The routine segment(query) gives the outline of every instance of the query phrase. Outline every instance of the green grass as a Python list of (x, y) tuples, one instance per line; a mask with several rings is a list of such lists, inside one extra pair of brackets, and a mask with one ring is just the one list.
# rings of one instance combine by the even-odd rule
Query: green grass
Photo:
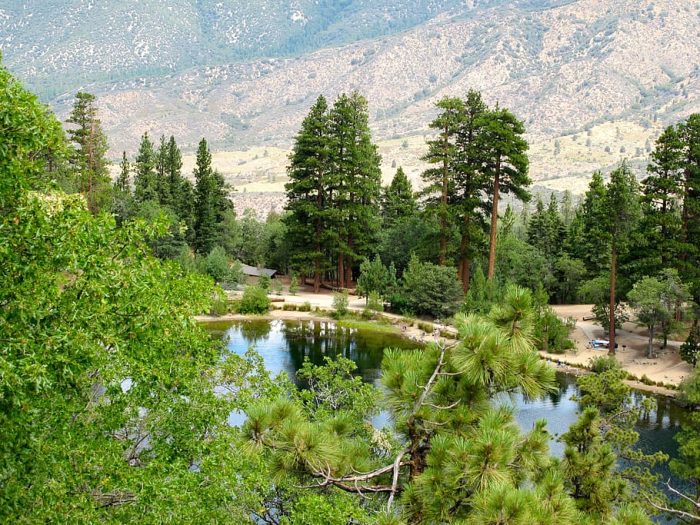
[(400, 332), (396, 326), (374, 321), (369, 321), (358, 319), (348, 318), (344, 318), (336, 321), (336, 326), (361, 330), (369, 330), (382, 333), (386, 333), (399, 334)]

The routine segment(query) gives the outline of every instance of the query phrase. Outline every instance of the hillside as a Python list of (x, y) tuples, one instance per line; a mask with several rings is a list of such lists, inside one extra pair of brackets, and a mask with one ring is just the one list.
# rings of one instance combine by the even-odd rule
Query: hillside
[(532, 175), (542, 186), (581, 191), (591, 170), (610, 167), (624, 157), (641, 166), (661, 127), (700, 108), (700, 2), (663, 0), (648, 2), (632, 0), (427, 1), (261, 2), (179, 0), (175, 2), (129, 1), (107, 8), (95, 0), (0, 2), (0, 42), (9, 68), (40, 92), (61, 115), (66, 113), (77, 85), (98, 95), (114, 156), (124, 149), (132, 153), (142, 132), (173, 134), (190, 151), (200, 136), (207, 136), (221, 153), (214, 160), (232, 182), (245, 191), (281, 191), (286, 153), (301, 120), (318, 93), (333, 97), (340, 91), (357, 89), (369, 98), (373, 131), (380, 144), (386, 177), (400, 164), (417, 180), (434, 102), (444, 95), (462, 95), (470, 88), (481, 89), (488, 101), (509, 107), (526, 122), (531, 143)]

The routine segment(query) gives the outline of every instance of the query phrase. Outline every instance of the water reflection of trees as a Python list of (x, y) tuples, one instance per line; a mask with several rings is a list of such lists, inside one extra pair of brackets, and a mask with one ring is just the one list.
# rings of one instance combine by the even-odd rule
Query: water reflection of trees
[(254, 346), (259, 341), (267, 339), (272, 329), (273, 323), (267, 320), (253, 320), (241, 323), (238, 327), (241, 336), (249, 343), (248, 346)]

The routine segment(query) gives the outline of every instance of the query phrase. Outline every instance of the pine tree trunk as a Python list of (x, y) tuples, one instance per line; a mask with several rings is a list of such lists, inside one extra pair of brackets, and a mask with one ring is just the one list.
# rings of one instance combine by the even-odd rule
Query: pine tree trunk
[(344, 278), (345, 280), (344, 261), (344, 254), (339, 252), (338, 257), (338, 288), (345, 288), (345, 283)]
[(492, 280), (495, 273), (496, 247), (497, 239), (498, 217), (499, 192), (500, 190), (500, 158), (498, 158), (496, 166), (496, 172), (493, 189), (490, 240), (488, 270), (487, 279)]
[(314, 293), (320, 293), (321, 280), (320, 257), (317, 256), (315, 261), (314, 278), (314, 283), (313, 285), (314, 289)]
[(467, 254), (470, 242), (468, 230), (469, 228), (469, 216), (465, 213), (464, 222), (464, 230), (462, 234), (460, 249), (460, 254), (459, 277), (462, 283), (463, 290), (465, 294), (468, 293), (470, 276), (470, 266), (471, 262)]
[(650, 326), (652, 327), (649, 327), (648, 350), (648, 358), (652, 358), (653, 356), (653, 346), (654, 330), (654, 326)]
[(614, 239), (612, 243), (611, 256), (610, 283), (609, 323), (609, 355), (615, 355), (615, 311), (616, 289), (617, 256), (617, 254)]

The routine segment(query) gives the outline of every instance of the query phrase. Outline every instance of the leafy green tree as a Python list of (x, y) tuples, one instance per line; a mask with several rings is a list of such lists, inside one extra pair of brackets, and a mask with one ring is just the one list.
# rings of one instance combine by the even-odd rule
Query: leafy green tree
[(68, 135), (75, 148), (71, 163), (79, 177), (80, 190), (86, 197), (89, 209), (93, 213), (103, 210), (109, 203), (111, 183), (108, 170), (108, 163), (106, 155), (108, 149), (107, 140), (98, 117), (98, 110), (94, 95), (83, 92), (77, 92), (72, 110), (66, 122), (75, 126), (68, 129)]
[(134, 194), (135, 200), (140, 204), (149, 201), (159, 202), (158, 185), (157, 175), (155, 170), (156, 160), (156, 154), (153, 143), (150, 141), (147, 131), (142, 137), (135, 163)]
[(487, 279), (493, 279), (495, 274), (499, 205), (501, 193), (505, 194), (512, 193), (521, 200), (526, 201), (531, 198), (526, 188), (531, 184), (528, 175), (529, 161), (527, 155), (528, 144), (523, 137), (525, 130), (523, 123), (506, 109), (497, 109), (488, 112), (484, 117), (484, 126), (483, 138), (480, 146), (485, 153), (485, 173), (489, 181), (489, 192), (491, 199), (491, 219)]
[(664, 300), (664, 296), (667, 292), (663, 282), (656, 278), (650, 277), (646, 277), (634, 284), (632, 290), (627, 294), (628, 301), (635, 313), (640, 324), (648, 329), (648, 357), (653, 357), (653, 343), (657, 328), (663, 323), (668, 321), (672, 316), (672, 312), (668, 308), (668, 304)]
[(399, 166), (389, 186), (384, 189), (382, 197), (382, 208), (383, 228), (391, 228), (399, 221), (415, 216), (418, 211), (418, 207), (411, 184), (403, 169)]
[(403, 275), (400, 294), (407, 309), (417, 314), (425, 314), (440, 318), (447, 318), (454, 314), (458, 309), (463, 297), (463, 293), (454, 268), (436, 265), (429, 263), (420, 262), (417, 258), (413, 257)]
[(239, 307), (239, 312), (243, 314), (254, 314), (261, 315), (267, 313), (270, 308), (270, 301), (267, 295), (267, 291), (259, 286), (249, 286), (245, 288)]
[[(610, 277), (606, 274), (602, 274), (583, 283), (578, 290), (578, 296), (584, 302), (593, 304), (592, 311), (598, 324), (605, 329), (609, 330), (610, 309)], [(620, 299), (620, 294), (616, 294), (614, 311), (615, 325), (618, 329), (621, 328), (623, 323), (629, 320), (625, 306)]]
[(587, 274), (585, 265), (582, 260), (571, 258), (568, 253), (564, 253), (557, 260), (554, 265), (554, 272), (556, 283), (556, 291), (557, 299), (560, 304), (573, 304), (577, 302), (578, 298), (578, 291), (584, 280)]

